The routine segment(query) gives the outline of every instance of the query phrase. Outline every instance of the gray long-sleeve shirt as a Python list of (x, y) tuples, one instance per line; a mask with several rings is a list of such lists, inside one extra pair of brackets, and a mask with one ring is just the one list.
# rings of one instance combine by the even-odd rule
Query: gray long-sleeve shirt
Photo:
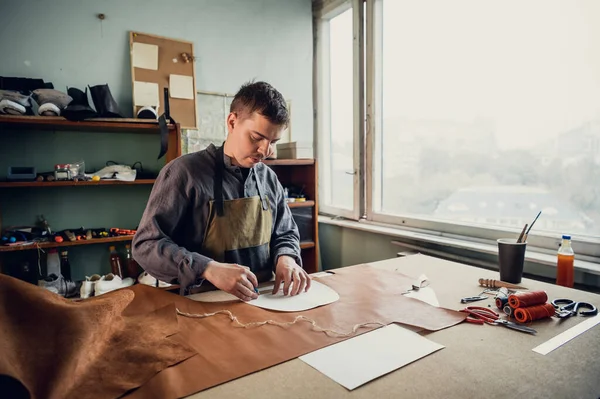
[[(207, 265), (212, 259), (200, 253), (209, 214), (209, 201), (213, 200), (213, 182), (215, 174), (217, 148), (211, 144), (207, 149), (179, 157), (167, 164), (161, 171), (154, 185), (145, 210), (132, 243), (132, 255), (141, 267), (157, 279), (168, 282), (178, 282), (181, 286), (180, 294), (185, 294), (193, 287), (202, 283), (202, 275)], [(258, 195), (257, 183), (252, 173), (256, 173), (263, 187), (263, 193), (268, 196), (273, 216), (272, 234), (270, 244), (270, 251), (275, 265), (280, 255), (288, 255), (294, 257), (297, 263), (302, 266), (300, 255), (299, 232), (285, 199), (283, 188), (273, 170), (262, 163), (256, 164), (245, 179), (240, 168), (232, 164), (230, 157), (224, 156), (225, 169), (223, 176), (223, 199), (228, 200)]]

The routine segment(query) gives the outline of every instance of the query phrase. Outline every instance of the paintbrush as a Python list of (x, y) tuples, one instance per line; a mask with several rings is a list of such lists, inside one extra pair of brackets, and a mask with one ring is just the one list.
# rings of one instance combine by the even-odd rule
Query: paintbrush
[(523, 242), (525, 242), (530, 231), (533, 226), (539, 217), (541, 215), (542, 211), (539, 211), (539, 212), (532, 223), (531, 224), (525, 233), (523, 240)]
[(525, 233), (526, 230), (528, 226), (526, 223), (522, 230), (516, 242), (519, 243), (523, 242), (525, 240), (523, 240)]

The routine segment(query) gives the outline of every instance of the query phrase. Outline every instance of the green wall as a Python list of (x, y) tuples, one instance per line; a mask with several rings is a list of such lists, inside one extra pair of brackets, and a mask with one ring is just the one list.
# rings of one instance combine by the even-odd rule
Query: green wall
[(321, 264), (322, 270), (325, 270), (388, 259), (397, 256), (395, 255), (402, 249), (391, 244), (392, 238), (383, 235), (366, 232), (323, 223), (319, 223), (319, 244)]

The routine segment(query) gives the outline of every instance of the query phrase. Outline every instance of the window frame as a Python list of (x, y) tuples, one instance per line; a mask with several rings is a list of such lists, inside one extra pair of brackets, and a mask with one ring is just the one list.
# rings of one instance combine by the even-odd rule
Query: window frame
[[(354, 113), (355, 126), (354, 139), (355, 177), (354, 181), (355, 203), (354, 212), (320, 204), (320, 210), (324, 213), (375, 224), (421, 232), (425, 234), (463, 239), (470, 242), (494, 241), (500, 238), (515, 237), (520, 233), (521, 228), (479, 226), (462, 222), (441, 221), (431, 218), (406, 215), (392, 215), (374, 211), (377, 184), (374, 180), (376, 164), (376, 153), (378, 144), (376, 140), (382, 117), (379, 107), (381, 102), (377, 97), (382, 85), (382, 79), (377, 69), (381, 62), (382, 46), (381, 20), (383, 0), (354, 0), (345, 2), (344, 12), (350, 2), (354, 12), (354, 85), (355, 101)], [(531, 250), (549, 253), (555, 253), (561, 240), (561, 234), (532, 230), (527, 241)], [(573, 245), (577, 257), (597, 263), (600, 258), (600, 238), (573, 235)], [(316, 131), (319, 138), (326, 140), (328, 136), (323, 127), (324, 109), (319, 108), (316, 114), (321, 123)], [(318, 145), (320, 158), (326, 162), (330, 154), (328, 146)], [(316, 78), (316, 96), (322, 101), (324, 88), (323, 81)], [(318, 76), (318, 66), (322, 66), (322, 52), (317, 50), (315, 64)], [(322, 175), (320, 179), (325, 185), (327, 177)], [(317, 35), (317, 49), (322, 43)], [(363, 1), (367, 7), (362, 7)]]
[[(319, 212), (358, 220), (363, 213), (364, 201), (361, 200), (364, 194), (364, 187), (361, 183), (364, 179), (364, 145), (362, 145), (364, 134), (364, 93), (362, 77), (364, 73), (364, 33), (362, 25), (364, 18), (363, 0), (347, 0), (345, 1), (334, 1), (323, 5), (321, 9), (315, 10), (314, 22), (315, 46), (315, 57), (314, 61), (315, 73), (314, 79), (315, 95), (315, 127), (318, 158), (322, 160), (319, 164)], [(352, 8), (353, 20), (353, 164), (353, 170), (348, 172), (353, 174), (353, 206), (351, 210), (328, 204), (325, 201), (331, 188), (331, 171), (328, 165), (331, 152), (331, 143), (329, 106), (331, 98), (330, 93), (330, 65), (329, 20)]]

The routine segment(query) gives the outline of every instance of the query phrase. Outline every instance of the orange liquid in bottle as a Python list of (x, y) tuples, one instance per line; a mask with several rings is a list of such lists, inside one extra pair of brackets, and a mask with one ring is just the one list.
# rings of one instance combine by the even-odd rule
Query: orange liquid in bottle
[(556, 284), (561, 286), (572, 287), (574, 286), (574, 255), (566, 255), (558, 254), (557, 269), (557, 273)]

